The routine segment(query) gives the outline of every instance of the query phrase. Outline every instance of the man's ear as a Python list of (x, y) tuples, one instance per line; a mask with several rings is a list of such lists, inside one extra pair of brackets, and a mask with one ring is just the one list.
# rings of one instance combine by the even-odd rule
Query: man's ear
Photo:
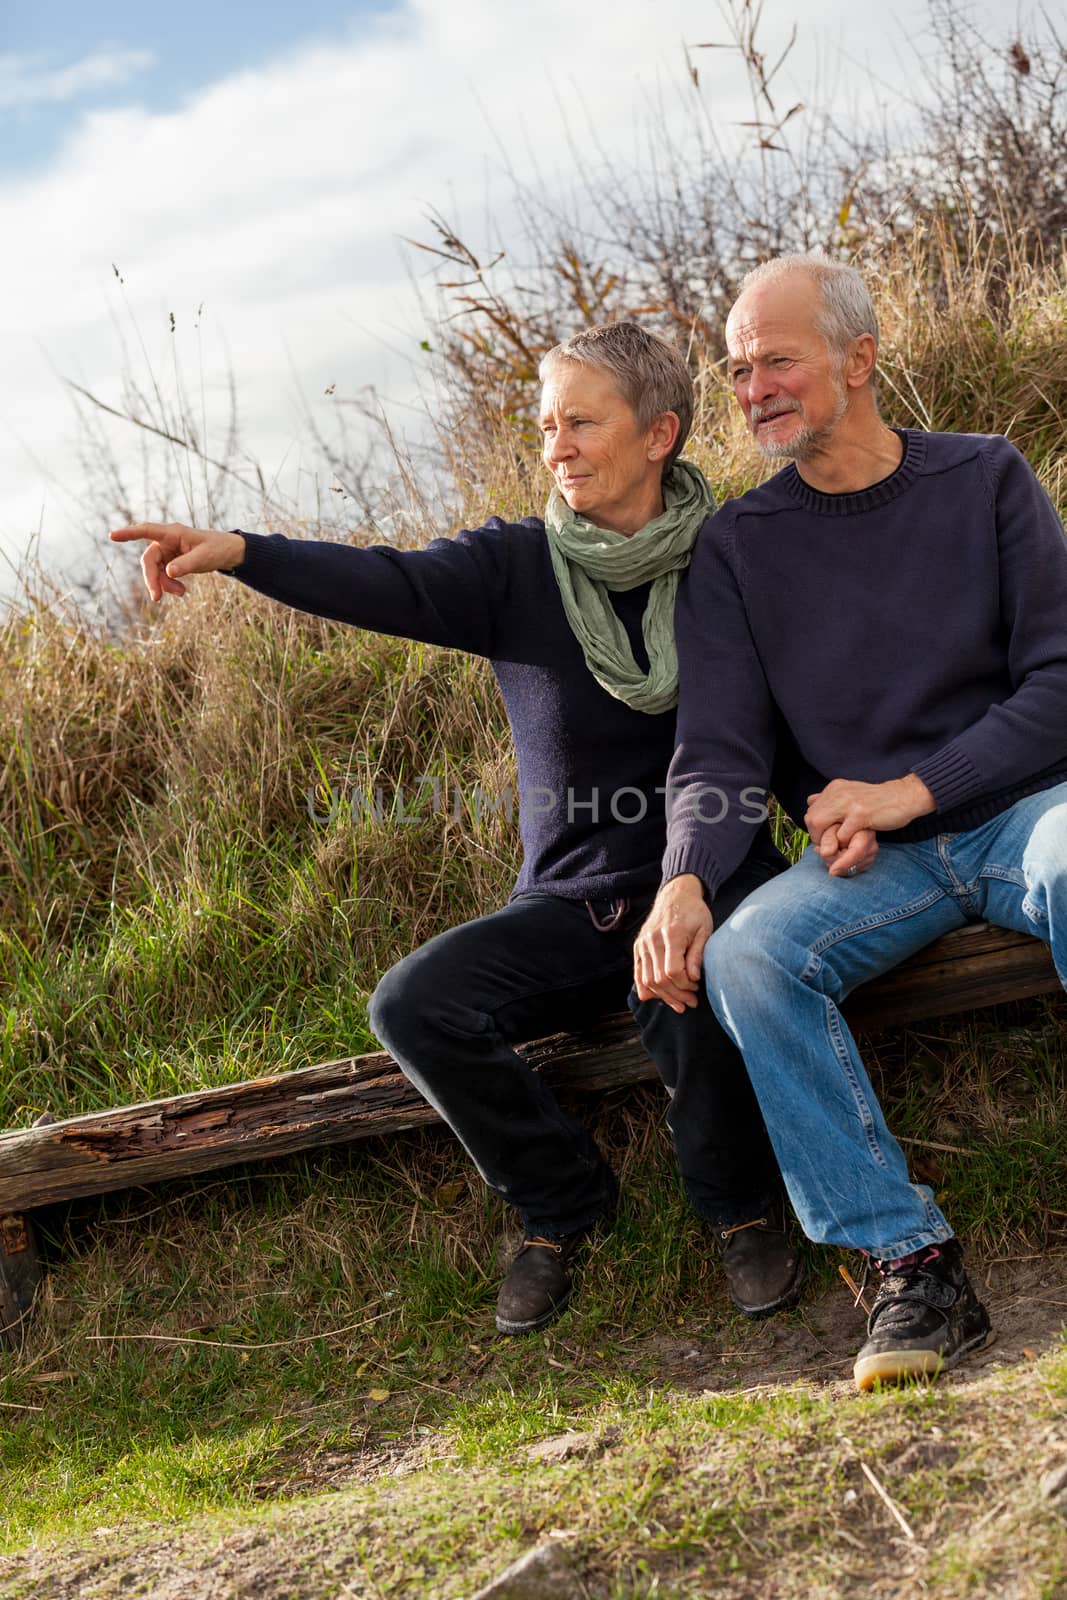
[(844, 373), (846, 385), (851, 388), (860, 388), (869, 382), (873, 374), (877, 357), (877, 344), (872, 334), (863, 334), (852, 341), (846, 358)]
[(680, 420), (676, 413), (664, 411), (654, 418), (648, 432), (648, 454), (650, 460), (664, 460), (675, 445), (680, 429)]

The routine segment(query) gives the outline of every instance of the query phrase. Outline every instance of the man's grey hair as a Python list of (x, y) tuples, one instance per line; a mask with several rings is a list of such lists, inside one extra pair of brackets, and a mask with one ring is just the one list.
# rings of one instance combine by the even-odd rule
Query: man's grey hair
[(663, 465), (665, 471), (681, 453), (690, 431), (694, 406), (693, 382), (684, 357), (674, 346), (631, 321), (618, 321), (584, 329), (547, 352), (539, 364), (539, 377), (543, 383), (553, 368), (566, 361), (605, 370), (634, 413), (639, 428), (647, 428), (658, 415), (669, 411), (677, 415), (680, 425), (677, 438)]
[(801, 271), (816, 283), (821, 299), (818, 327), (828, 344), (838, 357), (843, 358), (850, 342), (863, 335), (872, 335), (877, 349), (879, 341), (878, 323), (871, 297), (858, 269), (817, 252), (785, 254), (763, 263), (750, 271), (739, 285), (738, 298), (753, 286)]

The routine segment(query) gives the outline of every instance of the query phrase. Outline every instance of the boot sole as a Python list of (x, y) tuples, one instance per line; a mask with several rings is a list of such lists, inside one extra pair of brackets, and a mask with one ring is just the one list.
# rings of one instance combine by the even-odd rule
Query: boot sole
[(731, 1299), (737, 1311), (750, 1320), (762, 1320), (778, 1313), (790, 1310), (796, 1307), (801, 1298), (806, 1278), (806, 1270), (801, 1262), (791, 1287), (783, 1295), (773, 1301), (757, 1306), (743, 1304), (731, 1294)]
[(934, 1379), (945, 1371), (951, 1370), (968, 1354), (992, 1342), (993, 1331), (987, 1326), (965, 1340), (949, 1355), (930, 1350), (890, 1350), (857, 1360), (854, 1367), (854, 1377), (857, 1387), (867, 1393), (879, 1382), (886, 1384), (902, 1382), (915, 1378)]
[(737, 1310), (750, 1321), (764, 1320), (778, 1313), (794, 1309), (798, 1304), (802, 1295), (803, 1284), (799, 1284), (789, 1293), (775, 1301), (762, 1306), (754, 1307), (744, 1305), (735, 1300), (733, 1302)]
[(497, 1313), (495, 1319), (495, 1325), (498, 1332), (509, 1335), (520, 1335), (533, 1332), (552, 1323), (567, 1307), (572, 1296), (569, 1290), (565, 1297), (551, 1306), (548, 1310), (536, 1318), (521, 1322), (505, 1318)]

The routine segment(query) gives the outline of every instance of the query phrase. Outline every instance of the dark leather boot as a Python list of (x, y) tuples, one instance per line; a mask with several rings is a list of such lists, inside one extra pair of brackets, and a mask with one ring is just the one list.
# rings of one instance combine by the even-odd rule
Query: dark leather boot
[(537, 1236), (525, 1238), (500, 1287), (496, 1311), (496, 1328), (503, 1334), (521, 1334), (534, 1331), (548, 1324), (566, 1307), (572, 1293), (574, 1260), (587, 1235), (583, 1232), (556, 1238)]
[(794, 1306), (798, 1301), (803, 1279), (803, 1265), (786, 1220), (784, 1201), (778, 1200), (760, 1216), (748, 1222), (716, 1231), (716, 1240), (730, 1295), (737, 1309), (750, 1318), (759, 1319)]

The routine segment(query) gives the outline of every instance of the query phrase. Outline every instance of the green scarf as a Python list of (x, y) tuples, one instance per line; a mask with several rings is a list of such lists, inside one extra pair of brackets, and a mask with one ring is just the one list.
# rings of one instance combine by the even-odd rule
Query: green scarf
[[(580, 643), (589, 671), (608, 693), (650, 716), (668, 710), (678, 702), (678, 672), (674, 630), (674, 604), (680, 576), (688, 564), (699, 529), (716, 507), (704, 474), (688, 462), (678, 461), (665, 473), (663, 487), (665, 511), (631, 536), (600, 528), (570, 510), (558, 489), (552, 489), (545, 518), (551, 560), (569, 625)], [(650, 581), (652, 585), (641, 627), (651, 669), (645, 675), (636, 663), (625, 629), (610, 601), (608, 591), (626, 591)]]

